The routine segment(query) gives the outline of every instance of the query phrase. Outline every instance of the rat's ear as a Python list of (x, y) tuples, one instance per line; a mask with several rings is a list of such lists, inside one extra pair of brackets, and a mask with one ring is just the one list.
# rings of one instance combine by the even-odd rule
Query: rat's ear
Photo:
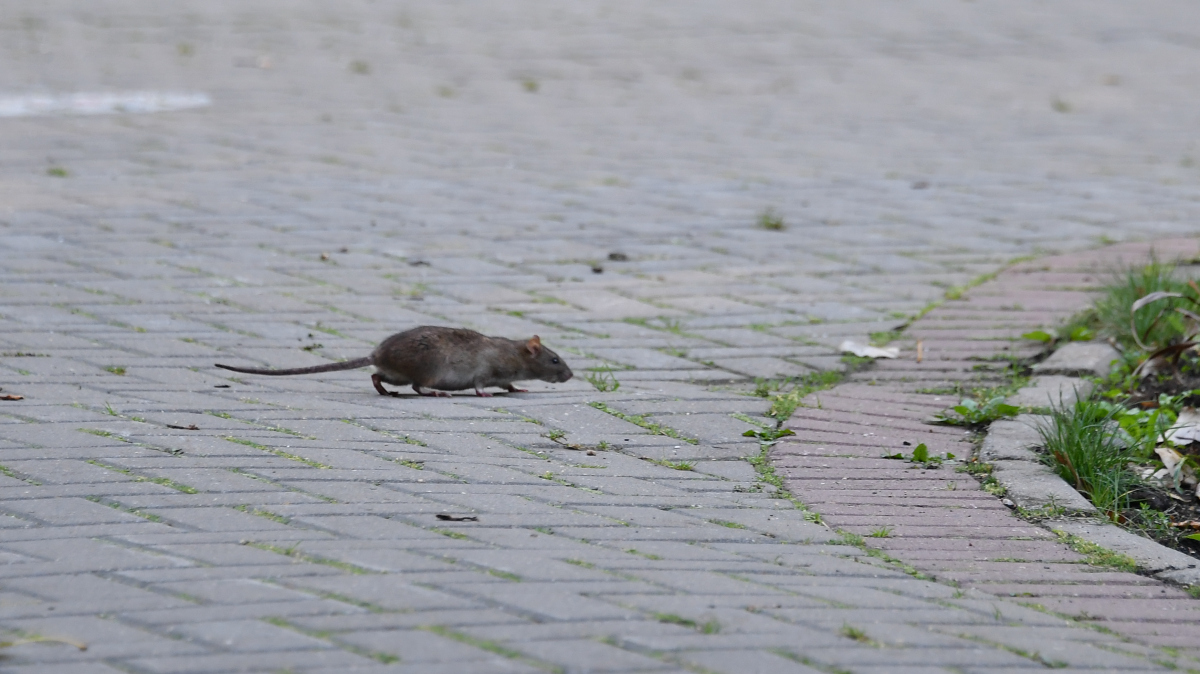
[(532, 356), (536, 356), (540, 353), (542, 346), (540, 339), (537, 335), (535, 335), (526, 342), (526, 348)]

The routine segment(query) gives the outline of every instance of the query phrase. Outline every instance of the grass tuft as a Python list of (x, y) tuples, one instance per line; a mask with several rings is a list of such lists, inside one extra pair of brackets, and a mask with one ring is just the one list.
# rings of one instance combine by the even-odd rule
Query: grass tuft
[(757, 226), (762, 229), (770, 231), (782, 231), (786, 229), (786, 225), (782, 217), (772, 208), (767, 208), (758, 215), (757, 222)]
[[(771, 406), (766, 416), (773, 417), (781, 423), (791, 417), (797, 407), (801, 406), (801, 401), (810, 394), (815, 392), (829, 389), (843, 380), (844, 374), (840, 372), (829, 370), (809, 374), (794, 380), (791, 390), (773, 395), (769, 395), (769, 390), (763, 389), (764, 397), (769, 397)], [(756, 387), (755, 395), (759, 395), (759, 388)]]
[(1049, 421), (1040, 425), (1038, 429), (1054, 469), (1062, 478), (1091, 500), (1094, 505), (1112, 519), (1129, 507), (1131, 493), (1137, 482), (1135, 476), (1126, 467), (1130, 457), (1128, 450), (1113, 431), (1114, 423), (1112, 409), (1095, 401), (1079, 400), (1073, 406), (1052, 408)]
[(1187, 327), (1185, 317), (1174, 310), (1177, 308), (1194, 308), (1183, 298), (1167, 298), (1145, 307), (1131, 315), (1131, 309), (1136, 301), (1153, 292), (1170, 292), (1192, 297), (1196, 296), (1187, 283), (1176, 278), (1174, 264), (1156, 262), (1143, 267), (1126, 270), (1104, 289), (1104, 295), (1095, 304), (1095, 319), (1100, 336), (1114, 338), (1126, 348), (1139, 348), (1131, 331), (1136, 332), (1144, 344), (1164, 345), (1183, 335)]
[(605, 366), (604, 368), (585, 374), (585, 380), (592, 384), (594, 388), (601, 392), (611, 392), (620, 389), (620, 384), (613, 373), (611, 367)]

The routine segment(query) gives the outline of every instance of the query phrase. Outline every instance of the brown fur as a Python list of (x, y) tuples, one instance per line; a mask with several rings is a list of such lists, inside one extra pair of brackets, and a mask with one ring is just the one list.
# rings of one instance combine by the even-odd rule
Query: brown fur
[(518, 391), (512, 384), (517, 381), (534, 380), (563, 383), (574, 376), (569, 367), (555, 352), (543, 346), (536, 335), (528, 340), (514, 340), (501, 337), (490, 337), (471, 330), (429, 326), (422, 326), (387, 337), (367, 358), (306, 368), (279, 370), (240, 368), (217, 364), (220, 368), (251, 374), (278, 375), (304, 374), (344, 370), (373, 365), (377, 373), (371, 378), (379, 393), (388, 394), (380, 382), (398, 386), (410, 385), (421, 395), (439, 395), (422, 389), (449, 391), (474, 388), (478, 396), (489, 396), (482, 389), (492, 386)]

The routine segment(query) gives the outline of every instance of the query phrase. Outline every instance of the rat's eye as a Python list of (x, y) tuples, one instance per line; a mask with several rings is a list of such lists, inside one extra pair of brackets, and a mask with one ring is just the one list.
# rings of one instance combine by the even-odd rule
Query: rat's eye
[(557, 364), (559, 363), (559, 359), (557, 358), (553, 358), (551, 362), (553, 363), (551, 364)]

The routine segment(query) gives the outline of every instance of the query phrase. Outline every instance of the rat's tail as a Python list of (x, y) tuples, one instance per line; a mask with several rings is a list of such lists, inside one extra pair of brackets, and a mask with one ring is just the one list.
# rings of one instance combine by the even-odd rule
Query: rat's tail
[(216, 367), (236, 372), (260, 375), (297, 375), (349, 370), (368, 366), (372, 364), (369, 356), (352, 360), (302, 368), (284, 369), (261, 369), (236, 367), (220, 364), (215, 364)]

